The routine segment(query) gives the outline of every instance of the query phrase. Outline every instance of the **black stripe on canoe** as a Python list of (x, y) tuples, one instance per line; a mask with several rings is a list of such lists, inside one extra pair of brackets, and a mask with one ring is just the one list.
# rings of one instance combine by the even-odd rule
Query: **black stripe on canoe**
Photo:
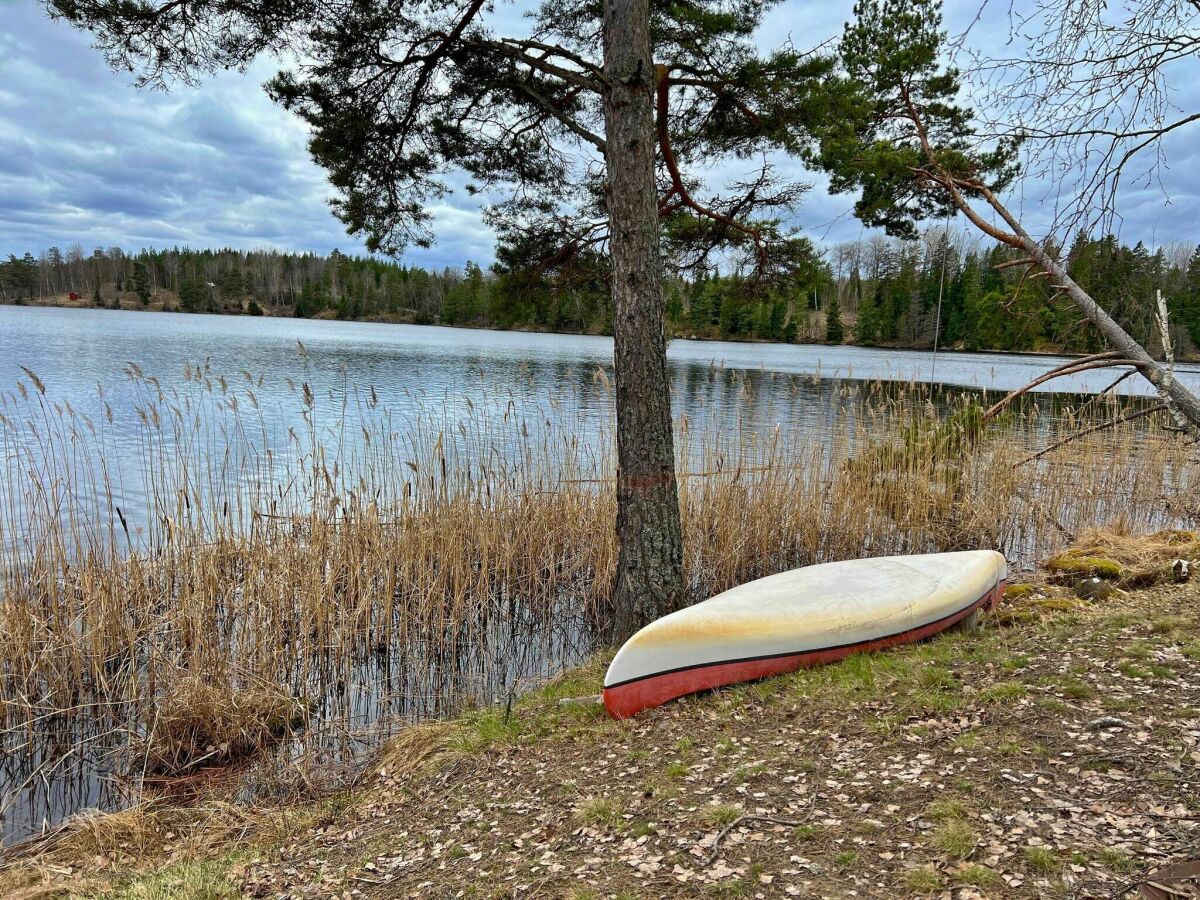
[(607, 690), (662, 676), (711, 667), (790, 657), (855, 647), (901, 637), (907, 634), (942, 623), (967, 613), (987, 599), (999, 585), (1000, 581), (974, 601), (955, 612), (923, 624), (915, 626), (890, 634), (865, 640), (813, 648), (694, 664), (656, 672), (631, 678), (612, 684), (605, 684), (602, 689)]

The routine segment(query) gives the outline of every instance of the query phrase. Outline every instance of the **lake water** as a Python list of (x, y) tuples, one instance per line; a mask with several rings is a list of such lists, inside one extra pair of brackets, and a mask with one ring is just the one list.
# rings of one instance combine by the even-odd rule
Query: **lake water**
[[(210, 361), (213, 372), (232, 375), (245, 370), (280, 383), (286, 377), (313, 381), (314, 387), (338, 388), (346, 382), (372, 385), (385, 396), (401, 396), (405, 390), (435, 395), (472, 392), (484, 384), (527, 394), (562, 385), (563, 379), (588, 382), (598, 366), (611, 371), (612, 342), (608, 337), (511, 332), (353, 322), (78, 309), (0, 306), (0, 387), (9, 387), (25, 366), (40, 375), (51, 395), (88, 403), (97, 384), (116, 386), (129, 361), (168, 382), (181, 376), (184, 364)], [(839, 346), (673, 340), (668, 355), (676, 387), (676, 406), (685, 410), (688, 379), (713, 368), (785, 375), (816, 375), (826, 379), (917, 381), (1010, 391), (1066, 359), (1040, 355), (928, 352)], [(1083, 393), (1103, 389), (1112, 379), (1111, 371), (1096, 370), (1052, 382), (1041, 390)], [(1181, 365), (1178, 377), (1200, 387), (1200, 365)], [(1130, 378), (1119, 390), (1128, 393), (1147, 393), (1145, 382)], [(297, 354), (297, 340), (307, 347), (307, 360)]]
[[(601, 451), (612, 420), (610, 338), (346, 322), (0, 306), (0, 391), (15, 401), (14, 387), (20, 379), (30, 389), (29, 369), (44, 383), (46, 396), (97, 425), (111, 457), (112, 494), (136, 529), (147, 488), (142, 473), (147, 444), (139, 418), (152, 391), (144, 377), (129, 377), (131, 363), (168, 393), (196, 387), (184, 372), (205, 369), (213, 382), (226, 375), (237, 397), (254, 395), (263, 428), (244, 441), (283, 453), (290, 431), (303, 428), (303, 384), (311, 388), (324, 417), (317, 426), (339, 436), (338, 402), (358, 403), (370, 392), (389, 416), (388, 429), (403, 433), (406, 419), (427, 421), (432, 414), (453, 444), (456, 423), (468, 414), (501, 416), (515, 408), (523, 421), (551, 423)], [(668, 348), (676, 418), (711, 425), (738, 438), (780, 430), (818, 434), (845, 417), (846, 399), (874, 380), (939, 384), (934, 396), (985, 389), (1006, 391), (1022, 386), (1063, 359), (1045, 356), (908, 352), (862, 348), (676, 340)], [(123, 791), (105, 773), (103, 741), (80, 753), (79, 733), (73, 725), (0, 764), (0, 841), (21, 837), (82, 808), (119, 806)], [(380, 699), (380, 684), (404, 680), (404, 671), (371, 673), (354, 699), (355, 719), (365, 725), (389, 711)], [(1115, 375), (1104, 369), (1057, 381), (1042, 389), (1086, 393), (1106, 388)], [(0, 443), (11, 466), (23, 430), (37, 422), (0, 423)], [(1200, 366), (1181, 366), (1178, 376), (1200, 388)], [(1125, 393), (1145, 393), (1144, 382), (1131, 377), (1120, 388)], [(45, 764), (55, 765), (49, 779), (39, 776)], [(286, 476), (286, 453), (277, 462)]]

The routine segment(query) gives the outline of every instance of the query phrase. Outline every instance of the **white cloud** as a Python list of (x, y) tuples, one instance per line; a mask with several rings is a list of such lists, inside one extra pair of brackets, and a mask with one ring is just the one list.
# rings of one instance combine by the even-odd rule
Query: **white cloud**
[[(193, 246), (273, 247), (296, 250), (363, 252), (362, 242), (349, 237), (329, 209), (330, 186), (307, 154), (305, 126), (265, 97), (260, 84), (274, 72), (270, 59), (259, 62), (247, 74), (223, 73), (194, 88), (180, 87), (170, 93), (134, 89), (125, 74), (112, 74), (81, 32), (49, 20), (36, 0), (0, 0), (0, 254), (17, 253), (80, 241), (87, 247), (189, 244)], [(1122, 234), (1127, 240), (1167, 241), (1192, 238), (1192, 212), (1200, 189), (1190, 135), (1182, 133), (1168, 143), (1172, 165), (1161, 172), (1170, 203), (1158, 185), (1130, 184), (1124, 196)], [(467, 259), (491, 262), (494, 236), (480, 222), (478, 200), (459, 189), (433, 208), (438, 242), (431, 250), (411, 249), (405, 262), (434, 267), (461, 265)], [(837, 34), (852, 12), (851, 1), (789, 0), (772, 9), (758, 34), (765, 47), (789, 41), (802, 48)], [(820, 244), (860, 237), (864, 229), (850, 214), (851, 198), (827, 195), (824, 177), (807, 175), (786, 158), (779, 163), (815, 184), (796, 216), (796, 224)], [(1046, 198), (1054, 193), (1051, 182), (1027, 182), (1013, 199), (1033, 225), (1050, 219)], [(985, 19), (972, 29), (973, 42), (1003, 42), (1008, 36), (1006, 7), (984, 7)], [(952, 31), (967, 26), (979, 8), (977, 1), (951, 3), (946, 16)], [(506, 6), (501, 13), (512, 20), (517, 12)], [(721, 165), (714, 176), (738, 171)]]

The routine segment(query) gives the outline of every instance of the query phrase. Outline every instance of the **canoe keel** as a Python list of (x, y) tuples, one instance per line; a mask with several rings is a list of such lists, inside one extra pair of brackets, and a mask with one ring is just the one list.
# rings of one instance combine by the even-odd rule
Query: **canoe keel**
[(705, 664), (656, 674), (605, 687), (602, 694), (604, 705), (614, 719), (623, 719), (682, 696), (727, 685), (760, 679), (804, 668), (836, 662), (853, 654), (881, 650), (925, 639), (953, 627), (978, 609), (989, 610), (1002, 598), (1006, 582), (1001, 580), (979, 599), (948, 616), (918, 627), (876, 639), (789, 654)]

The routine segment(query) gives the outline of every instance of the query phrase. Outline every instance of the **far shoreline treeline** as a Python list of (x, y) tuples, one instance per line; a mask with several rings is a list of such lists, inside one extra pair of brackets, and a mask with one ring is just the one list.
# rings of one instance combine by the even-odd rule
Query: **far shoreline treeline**
[[(119, 248), (97, 249), (88, 256), (77, 246), (0, 260), (0, 303), (397, 322), (588, 334), (611, 334), (611, 303), (602, 265), (572, 277), (493, 266), (489, 272), (469, 260), (462, 269), (429, 270), (373, 257), (263, 251), (169, 249), (126, 253)], [(981, 248), (954, 234), (935, 229), (916, 242), (875, 237), (817, 252), (785, 282), (764, 283), (736, 274), (700, 273), (668, 280), (666, 329), (671, 337), (839, 344), (915, 349), (941, 348), (989, 351), (1085, 353), (1103, 349), (1099, 336), (1081, 323), (1075, 306), (1056, 297), (1042, 279), (1022, 279), (1018, 269), (1002, 267), (1017, 255), (1006, 247)], [(1140, 242), (1131, 248), (1112, 235), (1096, 240), (1080, 234), (1064, 253), (1072, 276), (1146, 346), (1158, 345), (1153, 312), (1159, 290), (1168, 301), (1176, 346), (1183, 357), (1200, 357), (1200, 249), (1183, 244), (1151, 250)]]

